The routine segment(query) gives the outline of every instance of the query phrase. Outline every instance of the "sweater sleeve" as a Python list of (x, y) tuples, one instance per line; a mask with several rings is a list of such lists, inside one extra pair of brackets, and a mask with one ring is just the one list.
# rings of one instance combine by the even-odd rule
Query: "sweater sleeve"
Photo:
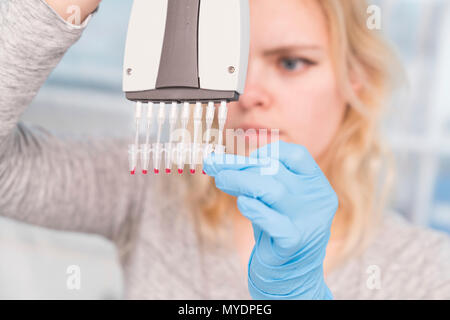
[(445, 235), (439, 235), (440, 240), (433, 244), (433, 254), (427, 261), (429, 267), (425, 276), (429, 283), (429, 289), (424, 296), (424, 299), (450, 300), (450, 238)]
[(78, 40), (87, 24), (90, 17), (80, 26), (74, 26), (64, 21), (42, 0), (6, 0), (0, 2), (0, 214), (5, 217), (49, 228), (99, 234), (115, 241), (119, 235), (131, 214), (139, 212), (141, 200), (143, 177), (130, 177), (127, 171), (127, 163), (126, 144), (113, 141), (82, 141), (62, 139), (53, 136), (41, 128), (27, 126), (19, 122), (21, 114), (30, 103), (52, 70), (59, 62), (67, 50)]

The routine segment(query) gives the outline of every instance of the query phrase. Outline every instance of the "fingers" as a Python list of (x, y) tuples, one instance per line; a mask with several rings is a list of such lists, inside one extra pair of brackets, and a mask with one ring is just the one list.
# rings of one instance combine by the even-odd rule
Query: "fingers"
[[(255, 225), (272, 238), (278, 254), (280, 256), (290, 256), (292, 250), (297, 247), (300, 237), (299, 233), (296, 227), (289, 218), (290, 217), (281, 214), (270, 208), (260, 201), (255, 199), (244, 196), (239, 196), (237, 202), (240, 212), (251, 221), (253, 225)], [(254, 241), (258, 241), (257, 237)]]
[(268, 162), (274, 160), (268, 159), (263, 159), (251, 158), (237, 155), (229, 154), (217, 154), (213, 153), (204, 159), (203, 168), (206, 174), (215, 177), (220, 171), (225, 170), (242, 170), (255, 169), (255, 171), (264, 166)]
[[(305, 147), (300, 145), (287, 143), (282, 141), (278, 141), (267, 145), (253, 152), (250, 157), (246, 157), (229, 154), (224, 154), (218, 155), (214, 153), (206, 158), (204, 162), (204, 169), (207, 174), (214, 177), (222, 170), (243, 170), (251, 168), (256, 169), (263, 169), (268, 167), (272, 167), (283, 170), (288, 170), (293, 173), (298, 174), (313, 175), (322, 171), (310, 153)], [(283, 164), (282, 166), (274, 165), (280, 162)]]
[(287, 169), (296, 174), (314, 174), (320, 171), (320, 169), (315, 160), (305, 147), (300, 145), (287, 143), (282, 141), (278, 141), (267, 145), (253, 152), (250, 157), (257, 158), (266, 158), (268, 157), (279, 160)]
[(281, 200), (286, 191), (284, 185), (276, 180), (271, 176), (263, 176), (253, 172), (245, 171), (221, 170), (215, 177), (215, 181), (217, 188), (233, 196), (245, 196), (249, 198), (259, 199), (267, 205), (270, 206), (274, 205), (277, 201)]

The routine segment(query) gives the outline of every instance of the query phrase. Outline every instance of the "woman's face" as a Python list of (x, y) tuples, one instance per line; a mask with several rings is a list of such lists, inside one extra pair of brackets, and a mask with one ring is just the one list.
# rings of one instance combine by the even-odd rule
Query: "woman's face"
[(227, 129), (280, 129), (280, 140), (304, 145), (317, 160), (327, 148), (338, 128), (344, 113), (346, 104), (339, 92), (332, 61), (330, 43), (326, 19), (316, 0), (250, 0), (251, 18), (251, 34), (249, 66), (245, 90), (239, 101), (231, 104), (229, 108), (227, 125)]

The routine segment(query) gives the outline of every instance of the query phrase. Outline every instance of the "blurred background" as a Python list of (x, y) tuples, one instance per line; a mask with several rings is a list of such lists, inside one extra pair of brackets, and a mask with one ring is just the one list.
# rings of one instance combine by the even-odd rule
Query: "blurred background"
[[(378, 0), (373, 2), (381, 7), (383, 31), (395, 46), (405, 65), (409, 83), (407, 91), (398, 93), (383, 122), (384, 134), (394, 151), (397, 162), (397, 178), (392, 206), (412, 222), (450, 233), (450, 40), (450, 0)], [(108, 0), (102, 2), (100, 9), (91, 21), (81, 40), (73, 46), (52, 74), (24, 116), (23, 121), (41, 125), (58, 135), (132, 137), (133, 104), (125, 100), (121, 90), (122, 61), (131, 0)], [(123, 291), (122, 273), (118, 264), (116, 250), (107, 240), (97, 236), (52, 231), (0, 218), (0, 299), (50, 299), (121, 299)], [(81, 269), (81, 290), (68, 290), (66, 284), (68, 276), (67, 269), (71, 265), (78, 265)]]

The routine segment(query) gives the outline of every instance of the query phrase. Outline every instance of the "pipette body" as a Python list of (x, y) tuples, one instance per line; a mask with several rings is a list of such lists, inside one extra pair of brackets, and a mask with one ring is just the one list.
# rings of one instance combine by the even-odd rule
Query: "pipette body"
[[(155, 174), (159, 174), (163, 162), (167, 173), (171, 173), (175, 164), (179, 174), (183, 173), (185, 165), (189, 165), (191, 174), (196, 172), (196, 167), (202, 163), (202, 157), (214, 151), (221, 153), (225, 152), (223, 136), (227, 115), (227, 103), (238, 100), (244, 89), (247, 71), (250, 37), (250, 17), (248, 0), (134, 0), (129, 23), (125, 52), (123, 75), (123, 89), (128, 100), (136, 102), (136, 134), (133, 142), (129, 147), (129, 167), (132, 174), (136, 172), (140, 153), (142, 171), (145, 175), (152, 165)], [(140, 123), (143, 113), (143, 104), (147, 104), (145, 142), (139, 145)], [(153, 108), (159, 104), (156, 120), (156, 138), (150, 135), (153, 117)], [(212, 141), (213, 124), (217, 113), (218, 123), (218, 137)], [(203, 105), (206, 105), (205, 119), (203, 119)], [(163, 143), (163, 134), (168, 136), (168, 140)], [(216, 104), (220, 105), (216, 113)]]

